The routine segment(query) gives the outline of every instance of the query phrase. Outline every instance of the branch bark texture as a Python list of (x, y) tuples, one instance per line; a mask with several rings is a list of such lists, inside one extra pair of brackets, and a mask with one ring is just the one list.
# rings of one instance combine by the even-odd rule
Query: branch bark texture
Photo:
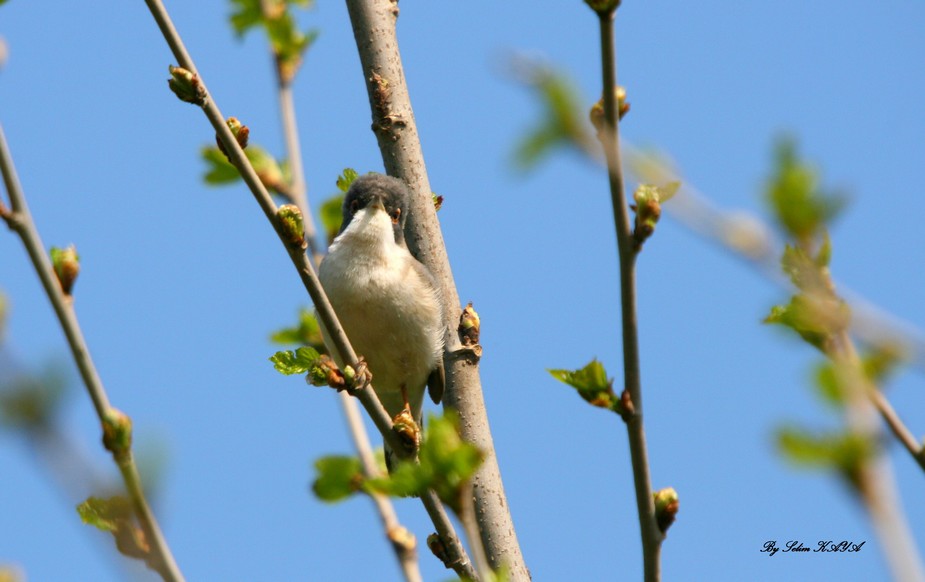
[(512, 581), (524, 581), (530, 579), (517, 539), (505, 494), (488, 422), (477, 364), (471, 350), (463, 347), (456, 333), (461, 303), (456, 288), (436, 214), (399, 51), (396, 30), (398, 3), (391, 0), (346, 0), (359, 53), (372, 114), (372, 128), (377, 138), (386, 172), (405, 181), (413, 191), (406, 239), (413, 254), (431, 270), (442, 293), (447, 324), (445, 361), (447, 382), (445, 405), (459, 411), (462, 437), (486, 453), (485, 461), (473, 480), (475, 509), (483, 541), (492, 567), (508, 566)]

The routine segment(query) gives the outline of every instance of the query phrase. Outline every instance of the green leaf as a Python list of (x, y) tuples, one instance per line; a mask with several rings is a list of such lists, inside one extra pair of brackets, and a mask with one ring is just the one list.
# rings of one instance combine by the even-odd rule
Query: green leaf
[(311, 488), (318, 498), (327, 502), (336, 502), (347, 498), (359, 491), (364, 480), (360, 460), (354, 457), (342, 456), (329, 456), (316, 460), (315, 465), (317, 476)]
[(263, 19), (263, 13), (261, 7), (261, 0), (231, 0), (233, 11), (230, 16), (230, 22), (236, 34), (240, 37), (249, 29), (262, 23)]
[(328, 244), (332, 242), (339, 232), (343, 221), (343, 214), (342, 209), (344, 198), (344, 194), (339, 194), (330, 198), (323, 203), (320, 209), (320, 219), (326, 233)]
[(765, 196), (777, 221), (782, 229), (802, 246), (808, 248), (814, 239), (821, 235), (828, 224), (844, 206), (845, 200), (843, 195), (820, 191), (816, 172), (798, 157), (795, 143), (788, 138), (778, 142), (775, 153), (775, 167), (765, 189)]
[(303, 374), (308, 373), (317, 362), (320, 356), (318, 352), (312, 348), (306, 347), (301, 347), (294, 351), (279, 351), (269, 358), (277, 371), (284, 375)]
[(464, 486), (482, 463), (485, 455), (474, 445), (462, 440), (459, 431), (459, 418), (453, 411), (448, 411), (441, 417), (430, 415), (428, 423), (428, 429), (419, 453), (420, 464), (424, 471), (429, 471), (434, 475), (430, 485), (444, 503), (450, 507), (459, 515), (461, 508), (461, 496), (464, 492)]
[(838, 374), (834, 363), (830, 361), (825, 361), (817, 366), (814, 375), (814, 381), (817, 391), (824, 401), (839, 408), (843, 407), (846, 399), (845, 387)]
[(38, 377), (30, 376), (15, 377), (5, 381), (0, 393), (0, 425), (15, 429), (26, 429), (46, 427), (52, 423), (55, 415), (60, 411), (65, 390), (65, 382), (58, 368), (50, 368)]
[(828, 343), (831, 336), (846, 329), (850, 322), (850, 309), (847, 304), (837, 298), (825, 297), (807, 294), (799, 294), (792, 297), (789, 304), (785, 306), (775, 306), (771, 309), (771, 313), (765, 318), (764, 323), (778, 324), (789, 328), (796, 332), (807, 342), (824, 352), (828, 347)]
[(77, 506), (77, 510), (83, 522), (104, 531), (115, 532), (121, 527), (119, 521), (132, 519), (132, 509), (131, 502), (125, 497), (117, 496), (108, 498), (91, 497)]
[(861, 471), (865, 462), (872, 457), (876, 450), (875, 443), (861, 435), (849, 431), (821, 433), (798, 427), (786, 427), (779, 430), (777, 436), (777, 445), (782, 454), (790, 461), (799, 466), (833, 470), (845, 477), (848, 482), (857, 487), (861, 485)]
[(271, 335), (270, 340), (275, 343), (289, 345), (293, 344), (312, 347), (320, 354), (326, 351), (321, 333), (319, 324), (314, 314), (310, 309), (302, 308), (299, 313), (299, 321), (297, 325), (293, 327), (283, 328), (275, 332)]
[(883, 344), (874, 347), (866, 354), (862, 357), (862, 368), (866, 377), (875, 384), (879, 384), (885, 381), (897, 368), (907, 356), (900, 345)]
[(343, 193), (346, 194), (352, 184), (358, 177), (357, 171), (351, 168), (345, 168), (340, 176), (338, 176), (336, 183), (337, 188)]
[(608, 379), (606, 372), (603, 366), (597, 359), (593, 359), (590, 363), (578, 370), (551, 369), (547, 370), (554, 378), (575, 388), (583, 399), (595, 406), (619, 412), (620, 402), (614, 393), (612, 386), (612, 380)]
[[(274, 157), (261, 147), (251, 144), (244, 152), (261, 181), (267, 189), (281, 194), (287, 182), (284, 170)], [(203, 178), (207, 184), (218, 185), (233, 183), (241, 179), (238, 171), (217, 147), (208, 146), (201, 149), (201, 156), (208, 166)]]
[(523, 170), (532, 168), (555, 148), (585, 143), (589, 140), (588, 123), (579, 116), (580, 101), (570, 84), (561, 76), (548, 69), (535, 65), (528, 65), (526, 72), (527, 83), (533, 87), (542, 104), (542, 110), (540, 118), (532, 129), (523, 136), (515, 150), (515, 163)]
[(388, 476), (369, 480), (364, 483), (364, 490), (400, 497), (420, 495), (428, 489), (433, 489), (444, 503), (458, 514), (461, 508), (461, 500), (467, 483), (483, 461), (484, 455), (476, 446), (462, 440), (458, 431), (458, 417), (451, 410), (440, 417), (430, 415), (426, 433), (419, 451), (419, 463), (403, 461), (396, 464)]
[(216, 147), (207, 147), (202, 148), (200, 152), (202, 159), (207, 163), (207, 168), (203, 178), (206, 183), (212, 185), (218, 185), (231, 183), (240, 179), (240, 175), (237, 169), (230, 163), (222, 152)]

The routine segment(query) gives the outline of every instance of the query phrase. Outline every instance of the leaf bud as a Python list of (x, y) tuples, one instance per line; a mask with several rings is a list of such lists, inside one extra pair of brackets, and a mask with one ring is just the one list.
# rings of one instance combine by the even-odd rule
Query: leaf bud
[(622, 0), (584, 0), (587, 5), (600, 15), (605, 15), (610, 14), (618, 8)]
[(677, 492), (674, 488), (670, 487), (659, 490), (653, 494), (655, 505), (655, 515), (657, 524), (661, 532), (664, 534), (675, 520), (679, 507), (679, 501)]
[[(604, 102), (603, 97), (590, 107), (589, 118), (596, 131), (599, 133), (606, 127), (606, 120), (604, 110)], [(615, 91), (618, 119), (622, 120), (630, 108), (630, 103), (626, 100), (627, 94), (625, 88), (619, 85), (615, 87)]]
[(126, 455), (130, 450), (132, 442), (132, 423), (130, 417), (121, 411), (117, 409), (110, 407), (106, 412), (102, 421), (104, 447), (111, 452), (116, 458)]
[(201, 106), (205, 105), (207, 97), (205, 89), (198, 76), (185, 68), (170, 66), (168, 68), (171, 78), (167, 80), (169, 87), (181, 101)]
[(63, 291), (65, 295), (70, 296), (72, 289), (80, 270), (79, 256), (74, 245), (64, 248), (51, 247), (50, 254), (54, 271)]
[[(249, 128), (241, 123), (236, 117), (229, 117), (226, 121), (227, 125), (238, 144), (243, 149), (247, 149), (249, 134)], [(217, 133), (216, 136), (216, 144), (220, 151), (228, 158), (229, 156), (224, 144)]]
[(288, 244), (304, 249), (307, 248), (307, 243), (304, 237), (304, 230), (303, 217), (299, 207), (293, 204), (287, 204), (280, 207), (277, 211), (277, 216), (281, 230)]
[(460, 340), (464, 346), (478, 345), (480, 337), (480, 319), (478, 313), (475, 311), (471, 302), (469, 302), (462, 312), (460, 318), (458, 329)]

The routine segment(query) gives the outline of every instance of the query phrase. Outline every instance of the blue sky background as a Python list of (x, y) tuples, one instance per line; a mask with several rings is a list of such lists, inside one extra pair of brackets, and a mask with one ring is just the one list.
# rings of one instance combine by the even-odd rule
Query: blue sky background
[[(172, 58), (142, 1), (76, 3), (12, 0), (0, 9), (0, 30), (10, 56), (0, 75), (0, 117), (45, 244), (77, 244), (83, 269), (75, 290), (78, 315), (113, 404), (133, 416), (141, 459), (160, 460), (155, 504), (167, 537), (188, 580), (398, 580), (398, 570), (369, 501), (360, 498), (329, 507), (308, 492), (315, 457), (352, 451), (335, 395), (272, 371), (268, 333), (293, 321), (308, 299), (271, 229), (244, 187), (205, 188), (198, 151), (214, 134), (199, 110), (176, 101), (165, 83)], [(474, 301), (482, 319), (482, 375), (495, 443), (522, 548), (535, 580), (641, 579), (641, 558), (625, 430), (618, 418), (587, 406), (544, 369), (580, 366), (596, 355), (616, 377), (621, 374), (616, 252), (604, 172), (571, 153), (556, 155), (528, 175), (512, 170), (512, 147), (538, 115), (537, 102), (504, 73), (514, 51), (537, 55), (567, 72), (589, 105), (600, 93), (596, 17), (580, 2), (438, 3), (403, 1), (399, 23), (401, 51), (433, 189), (447, 198), (439, 215), (462, 299)], [(917, 2), (681, 2), (626, 0), (618, 18), (619, 81), (628, 87), (632, 110), (622, 126), (627, 139), (670, 151), (688, 180), (723, 208), (763, 213), (759, 190), (769, 170), (773, 137), (790, 131), (831, 184), (849, 190), (852, 203), (833, 228), (835, 275), (842, 283), (916, 326), (924, 323), (921, 171), (925, 166), (925, 121), (919, 97), (925, 92), (925, 6)], [(773, 449), (773, 431), (788, 420), (829, 428), (839, 420), (807, 388), (816, 353), (760, 319), (784, 295), (741, 262), (672, 220), (665, 220), (640, 257), (638, 278), (645, 410), (653, 486), (677, 488), (682, 508), (662, 550), (664, 580), (884, 580), (889, 575), (868, 520), (839, 483), (826, 475), (792, 469)], [(309, 192), (315, 207), (335, 191), (334, 181), (343, 168), (382, 170), (346, 9), (340, 2), (322, 2), (299, 20), (322, 31), (295, 86)], [(123, 579), (124, 571), (112, 566), (106, 536), (84, 525), (21, 438), (0, 432), (0, 563), (19, 564), (31, 581)], [(228, 1), (167, 2), (176, 24), (223, 113), (240, 117), (251, 129), (251, 141), (283, 154), (274, 87), (265, 40), (256, 33), (239, 43), (227, 25)], [(114, 473), (55, 319), (15, 235), (0, 235), (0, 287), (13, 304), (3, 354), (39, 372), (50, 361), (65, 361), (71, 390), (61, 422), (77, 444), (102, 470)], [(925, 533), (921, 470), (895, 445), (889, 448), (905, 510), (921, 548)], [(908, 370), (890, 382), (888, 396), (916, 435), (925, 432), (921, 373)], [(764, 541), (866, 540), (859, 554), (762, 555)], [(419, 502), (399, 501), (400, 518), (422, 541), (431, 530)], [(424, 549), (420, 558), (425, 580), (451, 577)]]

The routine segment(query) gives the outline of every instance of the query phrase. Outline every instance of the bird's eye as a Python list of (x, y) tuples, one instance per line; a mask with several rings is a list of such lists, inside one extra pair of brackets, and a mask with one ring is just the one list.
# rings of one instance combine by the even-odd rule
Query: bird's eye
[(355, 199), (350, 203), (350, 207), (349, 207), (351, 215), (355, 214), (359, 209), (359, 201)]
[(391, 219), (394, 224), (398, 224), (401, 213), (401, 208), (396, 208), (398, 209), (393, 210), (390, 214)]

